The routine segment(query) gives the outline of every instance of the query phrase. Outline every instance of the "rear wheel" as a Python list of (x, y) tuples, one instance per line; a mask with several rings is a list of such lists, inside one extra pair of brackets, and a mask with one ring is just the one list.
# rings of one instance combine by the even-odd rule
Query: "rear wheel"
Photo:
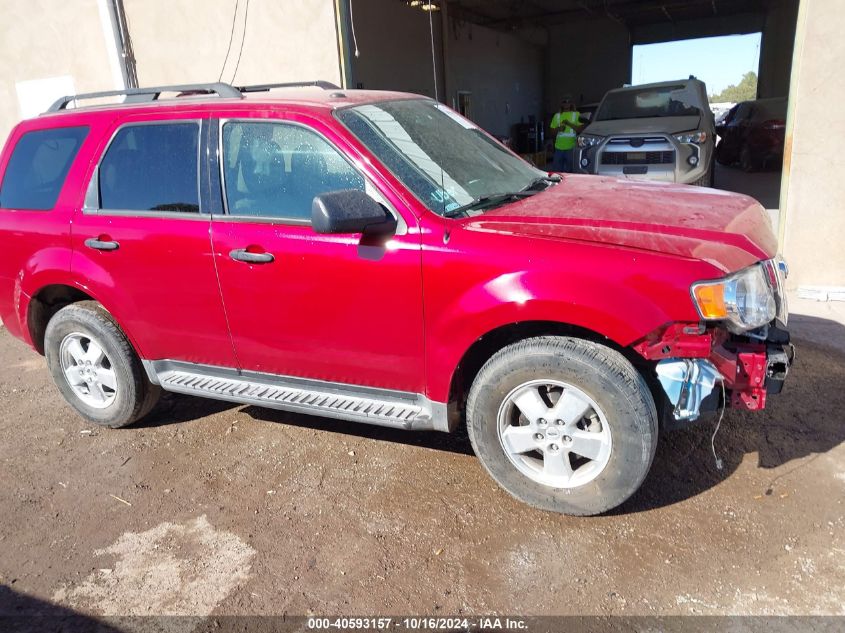
[(96, 302), (87, 301), (70, 305), (58, 311), (51, 319), (46, 330), (44, 347), (48, 365), (57, 387), (69, 404), (87, 420), (98, 425), (114, 428), (126, 426), (146, 415), (158, 401), (161, 389), (149, 382), (138, 358), (128, 340), (109, 314)]
[(716, 146), (714, 151), (715, 155), (715, 161), (722, 165), (729, 166), (734, 162), (728, 155), (728, 153), (725, 148), (724, 141), (720, 141)]
[(759, 166), (750, 148), (747, 145), (742, 148), (739, 161), (741, 169), (746, 172), (750, 173), (758, 170)]
[(468, 433), (476, 454), (491, 476), (512, 496), (535, 507), (566, 514), (589, 515), (601, 513), (619, 505), (638, 489), (650, 468), (657, 442), (657, 415), (652, 397), (642, 377), (621, 354), (598, 344), (578, 339), (559, 337), (539, 337), (515, 343), (495, 354), (480, 371), (472, 386), (467, 403)]

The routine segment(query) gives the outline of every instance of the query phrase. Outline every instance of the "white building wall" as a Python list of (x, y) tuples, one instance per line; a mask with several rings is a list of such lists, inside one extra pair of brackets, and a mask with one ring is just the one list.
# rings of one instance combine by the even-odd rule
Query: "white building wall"
[(477, 124), (492, 134), (499, 136), (508, 136), (514, 123), (528, 122), (531, 116), (540, 121), (543, 110), (543, 80), (544, 54), (541, 48), (516, 37), (486, 28), (465, 24), (460, 26), (452, 21), (447, 36), (447, 49), (449, 60), (447, 79), (449, 88), (448, 105), (455, 107), (457, 91), (469, 91), (472, 96), (472, 117)]
[[(139, 83), (145, 85), (224, 81), (239, 85), (320, 79), (340, 84), (341, 80), (334, 1), (330, 0), (242, 0), (238, 3), (234, 0), (123, 0), (136, 59)], [(226, 54), (231, 35), (232, 43), (227, 60)]]
[(785, 211), (782, 227), (782, 247), (791, 269), (788, 285), (792, 288), (809, 285), (845, 287), (845, 156), (840, 148), (845, 131), (845, 114), (841, 106), (845, 99), (845, 82), (840, 80), (838, 70), (845, 55), (845, 15), (839, 0), (803, 0), (800, 8), (791, 93), (791, 135), (788, 130), (784, 163), (786, 189), (782, 199), (782, 207)]
[(78, 92), (113, 89), (115, 85), (108, 59), (107, 44), (101, 24), (97, 0), (75, 0), (64, 2), (53, 0), (0, 0), (0, 145), (4, 142), (11, 129), (19, 120), (33, 116), (49, 106), (51, 102), (70, 90)]

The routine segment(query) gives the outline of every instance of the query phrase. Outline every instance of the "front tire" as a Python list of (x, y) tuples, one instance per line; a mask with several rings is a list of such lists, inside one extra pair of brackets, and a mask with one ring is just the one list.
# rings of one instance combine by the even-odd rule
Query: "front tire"
[(472, 385), (467, 402), (467, 424), (470, 441), (483, 466), (498, 484), (517, 499), (538, 508), (570, 515), (594, 515), (610, 510), (628, 499), (640, 486), (651, 466), (657, 443), (657, 415), (653, 399), (643, 378), (623, 355), (597, 343), (566, 337), (537, 337), (518, 342), (499, 351), (483, 366)]
[(87, 301), (65, 306), (52, 317), (46, 329), (44, 346), (47, 363), (57, 387), (67, 402), (87, 421), (104, 427), (117, 428), (129, 425), (146, 415), (156, 405), (161, 389), (149, 382), (140, 361), (128, 340), (111, 316), (97, 302)]

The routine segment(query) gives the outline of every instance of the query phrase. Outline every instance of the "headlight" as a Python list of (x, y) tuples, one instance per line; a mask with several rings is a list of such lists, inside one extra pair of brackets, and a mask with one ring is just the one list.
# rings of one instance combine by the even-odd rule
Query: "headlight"
[(589, 135), (582, 135), (577, 137), (577, 144), (580, 149), (586, 149), (591, 147), (602, 141), (602, 137)]
[(675, 139), (682, 144), (702, 144), (706, 142), (707, 138), (707, 132), (703, 131), (693, 131), (691, 132), (686, 132), (682, 134), (675, 135)]
[(776, 317), (776, 303), (773, 290), (763, 266), (757, 264), (720, 280), (695, 283), (691, 288), (692, 296), (702, 320), (723, 320), (727, 322), (729, 331), (740, 333), (763, 326)]

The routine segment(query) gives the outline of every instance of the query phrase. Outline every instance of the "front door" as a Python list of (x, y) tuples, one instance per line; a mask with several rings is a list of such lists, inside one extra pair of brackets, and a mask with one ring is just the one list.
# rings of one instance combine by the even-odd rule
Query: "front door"
[(419, 393), (424, 392), (423, 336), (420, 238), (415, 225), (408, 227), (408, 218), (401, 219), (398, 234), (384, 243), (362, 244), (362, 235), (323, 235), (315, 233), (310, 226), (311, 203), (316, 194), (341, 189), (363, 189), (381, 202), (386, 202), (364, 175), (332, 144), (330, 129), (291, 120), (225, 120), (220, 129), (223, 190), (227, 214), (212, 219), (214, 250), (224, 301), (240, 367), (246, 370)]
[(88, 280), (90, 292), (115, 316), (143, 358), (151, 360), (166, 359), (232, 367), (236, 363), (222, 305), (210, 244), (210, 215), (204, 212), (200, 194), (200, 157), (202, 119), (190, 119), (181, 114), (179, 119), (150, 122), (139, 120), (122, 121), (107, 137), (111, 139), (91, 177), (84, 208), (76, 213), (72, 228), (74, 252), (71, 266), (77, 278)]

